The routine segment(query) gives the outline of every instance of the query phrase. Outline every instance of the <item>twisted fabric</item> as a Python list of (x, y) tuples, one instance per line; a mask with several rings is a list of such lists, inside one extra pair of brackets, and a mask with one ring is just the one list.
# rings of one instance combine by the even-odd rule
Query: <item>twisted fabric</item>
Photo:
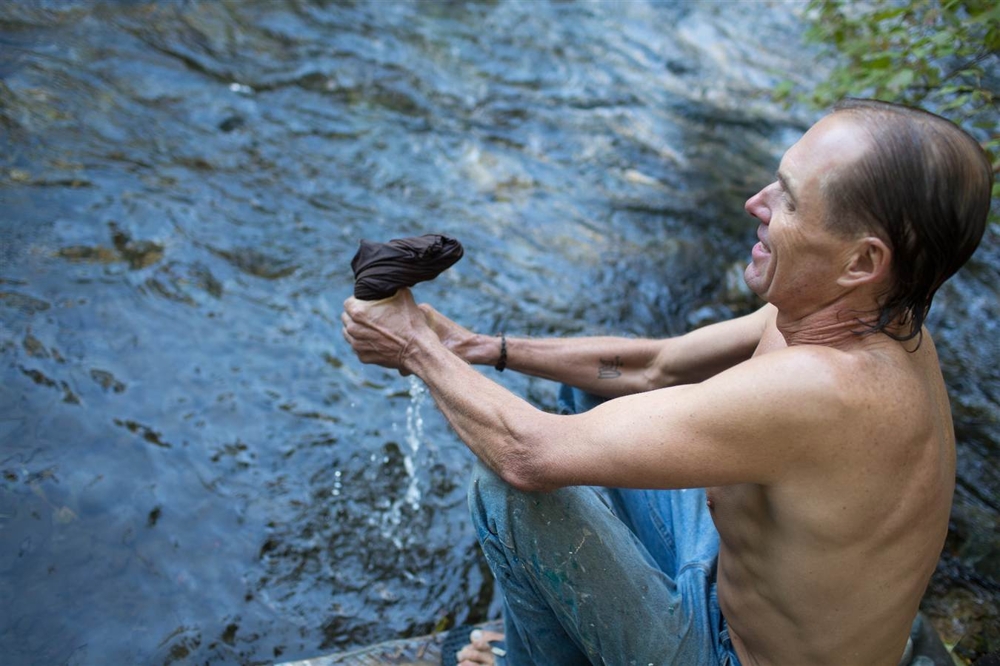
[(360, 246), (351, 263), (355, 279), (354, 296), (361, 300), (371, 301), (391, 297), (399, 288), (412, 286), (417, 283), (433, 279), (461, 259), (464, 251), (460, 242), (450, 237), (434, 234), (396, 239), (383, 243), (361, 240)]

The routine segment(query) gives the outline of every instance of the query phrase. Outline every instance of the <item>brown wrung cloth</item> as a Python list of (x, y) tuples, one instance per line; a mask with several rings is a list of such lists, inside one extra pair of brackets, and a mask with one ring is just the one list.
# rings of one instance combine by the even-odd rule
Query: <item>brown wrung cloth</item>
[(399, 289), (432, 279), (457, 262), (463, 255), (463, 247), (459, 241), (443, 235), (430, 234), (417, 237), (394, 239), (386, 243), (380, 243), (362, 240), (359, 248), (351, 263), (355, 278), (354, 296), (361, 300), (371, 301), (390, 297)]

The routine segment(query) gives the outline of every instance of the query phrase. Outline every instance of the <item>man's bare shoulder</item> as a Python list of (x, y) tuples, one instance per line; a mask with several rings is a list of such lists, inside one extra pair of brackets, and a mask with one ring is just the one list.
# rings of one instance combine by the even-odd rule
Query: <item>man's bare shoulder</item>
[(740, 386), (760, 386), (760, 395), (752, 399), (759, 409), (766, 410), (789, 425), (787, 433), (807, 434), (817, 442), (831, 439), (863, 441), (866, 433), (886, 427), (901, 433), (913, 429), (927, 412), (935, 409), (943, 391), (941, 374), (932, 342), (928, 336), (916, 351), (890, 340), (846, 350), (820, 345), (793, 345), (756, 356), (725, 378), (735, 389)]
[(704, 387), (706, 399), (738, 402), (737, 411), (745, 423), (758, 425), (767, 437), (794, 438), (800, 441), (820, 441), (836, 435), (844, 435), (871, 410), (871, 401), (885, 385), (893, 373), (882, 366), (887, 364), (872, 356), (818, 345), (796, 345), (775, 350), (759, 355), (705, 383)]
[[(859, 337), (857, 344), (845, 347), (816, 344), (787, 345), (783, 343), (767, 346), (768, 332), (765, 333), (764, 341), (751, 361), (755, 372), (765, 371), (785, 379), (775, 387), (780, 390), (816, 390), (830, 398), (848, 398), (863, 395), (866, 389), (883, 390), (889, 385), (905, 381), (905, 376), (919, 366), (933, 373), (938, 371), (938, 360), (933, 341), (925, 328), (920, 344), (915, 341), (901, 343), (883, 335), (874, 334), (870, 337)], [(774, 336), (781, 336), (774, 330)]]
[(755, 356), (731, 371), (719, 376), (720, 380), (737, 385), (758, 385), (771, 399), (781, 395), (827, 401), (840, 398), (849, 393), (858, 380), (857, 373), (865, 367), (867, 361), (856, 354), (829, 347), (814, 345), (797, 345), (772, 350)]

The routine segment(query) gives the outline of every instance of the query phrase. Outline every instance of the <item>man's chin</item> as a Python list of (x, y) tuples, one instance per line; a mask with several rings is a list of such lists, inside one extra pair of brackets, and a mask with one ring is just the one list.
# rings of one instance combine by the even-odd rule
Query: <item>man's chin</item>
[(765, 299), (766, 289), (766, 281), (762, 275), (757, 271), (753, 263), (750, 263), (744, 271), (744, 281), (749, 290), (758, 296)]

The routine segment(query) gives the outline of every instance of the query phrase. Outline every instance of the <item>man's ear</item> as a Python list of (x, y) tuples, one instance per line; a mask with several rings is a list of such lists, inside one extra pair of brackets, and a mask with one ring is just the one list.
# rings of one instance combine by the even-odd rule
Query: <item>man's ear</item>
[(881, 282), (890, 276), (891, 268), (892, 252), (886, 243), (880, 238), (873, 236), (860, 237), (856, 242), (853, 253), (849, 256), (849, 261), (838, 281), (839, 285), (845, 287), (856, 287), (865, 284), (873, 284)]

